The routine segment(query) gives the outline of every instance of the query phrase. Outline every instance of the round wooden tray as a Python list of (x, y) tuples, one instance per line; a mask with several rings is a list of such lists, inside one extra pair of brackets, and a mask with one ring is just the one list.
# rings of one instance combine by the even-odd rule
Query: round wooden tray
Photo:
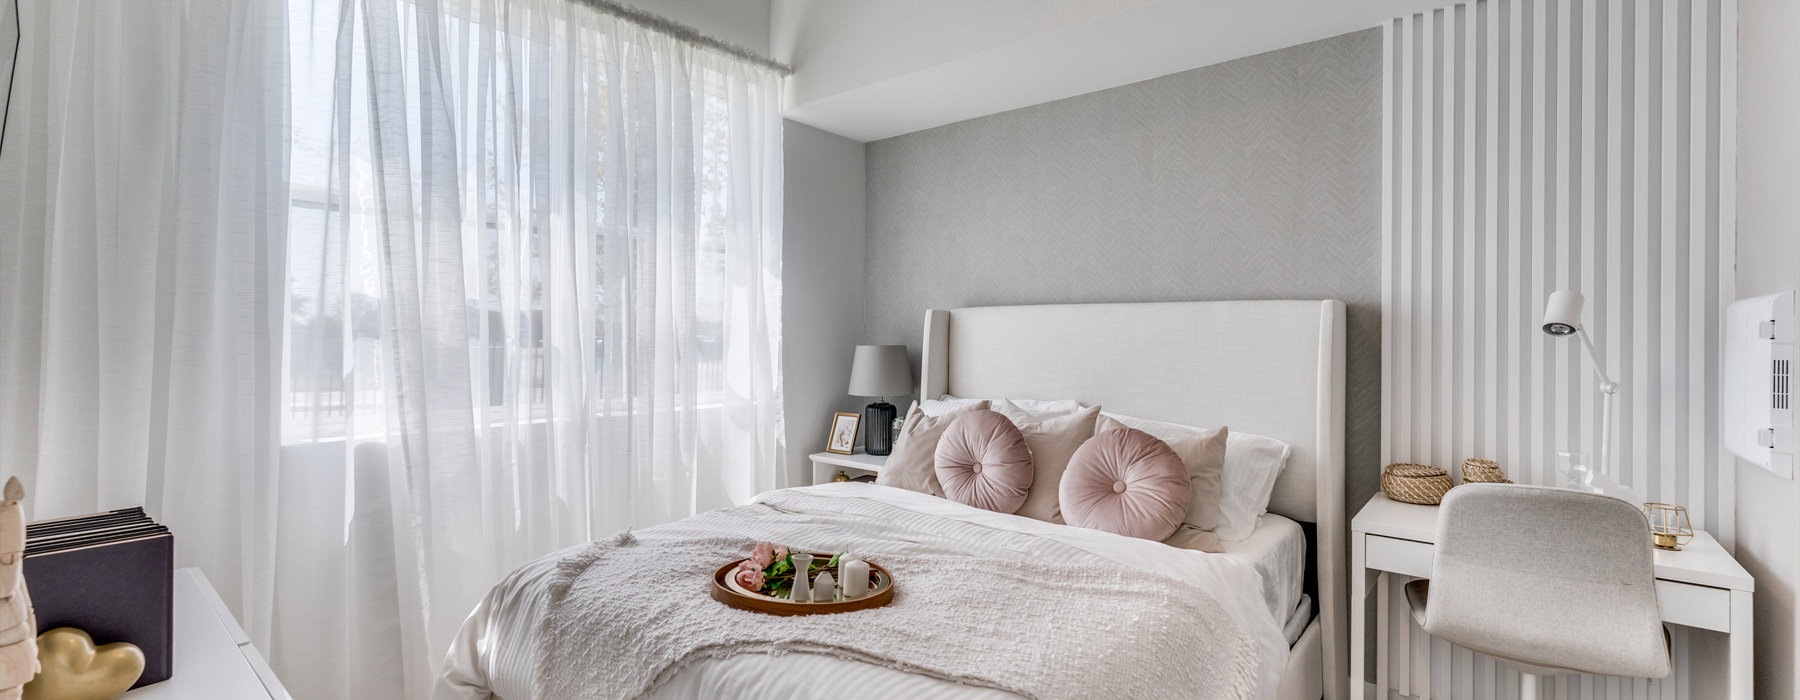
[[(869, 562), (873, 589), (869, 594), (853, 600), (826, 602), (798, 602), (752, 593), (746, 593), (729, 583), (728, 578), (743, 560), (739, 559), (726, 564), (714, 572), (711, 589), (713, 599), (732, 607), (759, 613), (785, 616), (849, 612), (885, 606), (893, 600), (895, 579), (890, 572), (879, 564)], [(816, 559), (827, 560), (830, 554), (815, 554)]]

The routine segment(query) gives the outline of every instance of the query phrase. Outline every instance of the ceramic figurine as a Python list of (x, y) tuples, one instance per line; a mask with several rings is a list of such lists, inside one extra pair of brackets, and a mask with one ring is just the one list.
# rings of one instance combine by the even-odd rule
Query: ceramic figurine
[(790, 600), (794, 602), (811, 602), (809, 576), (811, 563), (813, 558), (811, 554), (794, 552), (790, 555), (796, 573), (791, 590)]
[(22, 485), (15, 476), (4, 485), (4, 500), (0, 502), (0, 700), (13, 700), (21, 697), (23, 686), (32, 680), (39, 670), (36, 621), (23, 574), (25, 524), (21, 503), (26, 494)]
[(836, 600), (836, 584), (830, 572), (825, 572), (818, 575), (811, 588), (812, 598), (815, 602), (831, 602)]

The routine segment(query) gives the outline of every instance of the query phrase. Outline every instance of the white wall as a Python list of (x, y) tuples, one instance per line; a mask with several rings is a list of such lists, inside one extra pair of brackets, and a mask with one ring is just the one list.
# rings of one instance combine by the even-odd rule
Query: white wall
[(805, 484), (810, 477), (806, 455), (821, 450), (831, 413), (856, 410), (865, 402), (846, 395), (853, 346), (863, 341), (865, 245), (865, 153), (863, 144), (788, 120), (784, 135), (786, 180), (785, 184), (782, 341), (788, 467), (787, 485)]
[[(1800, 187), (1800, 132), (1794, 128), (1793, 115), (1800, 112), (1800, 4), (1790, 0), (1740, 0), (1737, 293), (1748, 297), (1800, 287)], [(1797, 698), (1796, 591), (1800, 584), (1800, 482), (1779, 478), (1750, 464), (1738, 464), (1736, 492), (1737, 557), (1756, 578), (1756, 697), (1772, 699)]]

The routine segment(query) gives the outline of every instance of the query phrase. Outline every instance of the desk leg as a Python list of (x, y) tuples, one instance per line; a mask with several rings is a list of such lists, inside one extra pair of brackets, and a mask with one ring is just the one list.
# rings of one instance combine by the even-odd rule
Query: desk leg
[(1351, 621), (1349, 659), (1350, 685), (1350, 700), (1365, 700), (1365, 666), (1367, 638), (1367, 611), (1366, 602), (1369, 576), (1366, 567), (1365, 536), (1359, 533), (1351, 533), (1352, 558), (1350, 584), (1350, 615)]
[(1729, 636), (1729, 699), (1734, 700), (1753, 700), (1753, 594), (1746, 591), (1733, 590), (1731, 596), (1731, 632)]
[(1389, 700), (1391, 640), (1391, 613), (1389, 606), (1391, 597), (1389, 589), (1391, 574), (1385, 571), (1377, 573), (1376, 632), (1376, 654), (1375, 687), (1377, 700)]

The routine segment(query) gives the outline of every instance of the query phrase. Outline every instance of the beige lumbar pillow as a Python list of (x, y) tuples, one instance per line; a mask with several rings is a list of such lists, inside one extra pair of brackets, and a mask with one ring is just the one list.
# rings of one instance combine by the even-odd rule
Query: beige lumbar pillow
[(1031, 451), (1036, 472), (1029, 495), (1016, 514), (1062, 525), (1065, 521), (1061, 514), (1059, 493), (1060, 483), (1072, 456), (1081, 445), (1094, 435), (1100, 407), (1094, 406), (1067, 415), (1044, 418), (1021, 409), (1007, 400), (1003, 400), (993, 409), (1014, 421)]
[(1187, 469), (1191, 487), (1190, 501), (1184, 522), (1204, 531), (1216, 530), (1224, 521), (1221, 506), (1228, 435), (1228, 428), (1222, 427), (1208, 429), (1122, 416), (1102, 415), (1097, 422), (1096, 434), (1126, 428), (1142, 431), (1168, 444), (1182, 460)]
[(935, 456), (939, 440), (946, 430), (957, 418), (972, 412), (989, 409), (989, 401), (978, 401), (936, 416), (927, 416), (915, 402), (910, 408), (902, 429), (888, 458), (877, 475), (876, 484), (906, 489), (943, 497), (944, 492), (935, 474)]

